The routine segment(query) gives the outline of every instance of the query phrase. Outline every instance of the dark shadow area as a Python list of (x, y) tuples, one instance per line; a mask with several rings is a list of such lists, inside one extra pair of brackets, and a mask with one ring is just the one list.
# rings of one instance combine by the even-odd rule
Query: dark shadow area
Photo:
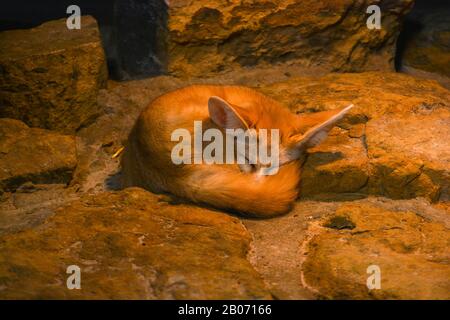
[(112, 191), (118, 191), (124, 189), (122, 188), (121, 175), (122, 175), (121, 171), (119, 171), (117, 172), (112, 174), (107, 177), (105, 181), (105, 186), (107, 190)]
[(113, 20), (113, 12), (114, 0), (97, 0), (93, 1), (83, 0), (76, 1), (62, 0), (18, 0), (14, 1), (10, 1), (6, 4), (2, 4), (2, 9), (0, 12), (0, 30), (23, 29), (37, 26), (47, 21), (63, 18), (69, 16), (66, 12), (68, 6), (74, 4), (80, 6), (82, 15), (92, 15), (98, 20), (99, 24), (106, 25), (111, 25)]
[(414, 38), (423, 28), (423, 24), (420, 21), (414, 20), (410, 19), (406, 19), (403, 25), (402, 30), (397, 41), (396, 53), (395, 58), (395, 69), (398, 73), (402, 68), (402, 58), (403, 58), (408, 45)]
[(0, 16), (0, 31), (15, 29), (23, 29), (35, 27), (47, 21), (66, 18), (70, 15), (66, 13), (68, 6), (75, 4), (81, 8), (81, 15), (92, 15), (98, 22), (104, 49), (107, 57), (110, 77), (117, 80), (124, 80), (137, 79), (164, 73), (166, 69), (166, 47), (165, 43), (167, 19), (167, 6), (164, 0), (79, 0), (75, 1), (69, 0), (18, 0), (1, 5)]
[(332, 202), (340, 202), (360, 200), (366, 198), (370, 195), (361, 191), (361, 192), (357, 192), (337, 193), (322, 193), (314, 195), (304, 196), (300, 196), (299, 198), (300, 200), (309, 201)]
[[(416, 0), (414, 6), (405, 18), (402, 29), (398, 38), (395, 59), (395, 67), (397, 71), (401, 71), (404, 63), (405, 54), (407, 50), (414, 50), (414, 42), (423, 43), (423, 40), (417, 40), (421, 38), (427, 38), (431, 41), (433, 41), (431, 34), (436, 30), (444, 28), (450, 31), (450, 1), (446, 0)], [(444, 27), (439, 20), (446, 19)]]
[(344, 157), (343, 153), (339, 151), (335, 152), (317, 152), (310, 154), (308, 154), (308, 158), (310, 157), (314, 157), (314, 165), (317, 166), (325, 165), (339, 160), (343, 159)]

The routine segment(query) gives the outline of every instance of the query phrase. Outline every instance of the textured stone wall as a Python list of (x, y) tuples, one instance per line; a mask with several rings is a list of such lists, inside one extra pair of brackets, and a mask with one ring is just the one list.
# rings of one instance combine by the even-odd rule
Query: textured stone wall
[[(202, 75), (244, 67), (259, 65), (271, 65), (284, 62), (300, 64), (306, 67), (317, 66), (329, 71), (393, 70), (396, 40), (403, 17), (411, 8), (413, 4), (412, 0), (390, 1), (347, 0), (325, 1), (310, 0), (264, 1), (257, 0), (245, 1), (206, 0), (201, 1), (171, 0), (169, 8), (168, 23), (168, 70), (171, 74), (185, 76)], [(366, 12), (368, 5), (379, 4), (382, 14), (382, 29), (368, 30), (366, 23), (369, 16)]]

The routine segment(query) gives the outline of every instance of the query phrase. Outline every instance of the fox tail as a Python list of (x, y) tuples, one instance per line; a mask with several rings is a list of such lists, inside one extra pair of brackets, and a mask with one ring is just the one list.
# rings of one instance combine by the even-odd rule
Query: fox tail
[(279, 168), (278, 173), (274, 175), (260, 176), (262, 175), (244, 173), (235, 171), (204, 166), (192, 172), (183, 182), (182, 191), (182, 196), (190, 199), (194, 202), (208, 204), (217, 208), (235, 211), (242, 214), (258, 217), (268, 217), (282, 214), (289, 211), (298, 194), (298, 186), (300, 178), (300, 168), (298, 162), (291, 162)]

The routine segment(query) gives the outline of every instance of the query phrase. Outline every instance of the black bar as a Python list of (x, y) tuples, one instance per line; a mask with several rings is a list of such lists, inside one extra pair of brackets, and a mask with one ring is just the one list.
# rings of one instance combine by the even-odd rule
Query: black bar
[(72, 318), (84, 319), (96, 317), (103, 319), (108, 316), (124, 319), (138, 318), (143, 319), (256, 319), (322, 319), (326, 317), (337, 317), (363, 319), (369, 317), (383, 319), (397, 313), (403, 319), (410, 317), (416, 318), (422, 316), (429, 317), (448, 314), (449, 301), (339, 301), (335, 300), (331, 301), (322, 300), (308, 301), (283, 301), (279, 300), (269, 301), (209, 301), (197, 300), (195, 301), (0, 301), (0, 310), (3, 315), (10, 314), (19, 320), (22, 314), (30, 312), (35, 317), (42, 315), (46, 319), (52, 316), (62, 319)]

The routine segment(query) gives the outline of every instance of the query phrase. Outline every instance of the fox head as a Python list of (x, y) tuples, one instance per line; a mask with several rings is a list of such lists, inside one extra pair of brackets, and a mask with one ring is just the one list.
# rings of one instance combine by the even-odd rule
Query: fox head
[[(208, 109), (211, 120), (220, 128), (224, 130), (229, 129), (243, 129), (245, 132), (250, 130), (257, 132), (263, 129), (269, 130), (274, 129), (278, 129), (279, 134), (278, 145), (278, 165), (281, 166), (292, 161), (298, 160), (308, 149), (318, 145), (327, 137), (330, 130), (349, 112), (353, 105), (340, 109), (315, 113), (304, 115), (297, 115), (292, 113), (288, 110), (277, 105), (266, 104), (260, 108), (245, 108), (232, 104), (217, 96), (211, 96), (208, 101)], [(266, 166), (260, 163), (250, 164), (248, 161), (244, 164), (239, 164), (240, 169), (245, 172), (258, 172)], [(258, 148), (267, 148), (264, 150), (273, 150), (271, 144), (276, 142), (271, 140), (270, 136), (266, 139), (257, 140)]]

